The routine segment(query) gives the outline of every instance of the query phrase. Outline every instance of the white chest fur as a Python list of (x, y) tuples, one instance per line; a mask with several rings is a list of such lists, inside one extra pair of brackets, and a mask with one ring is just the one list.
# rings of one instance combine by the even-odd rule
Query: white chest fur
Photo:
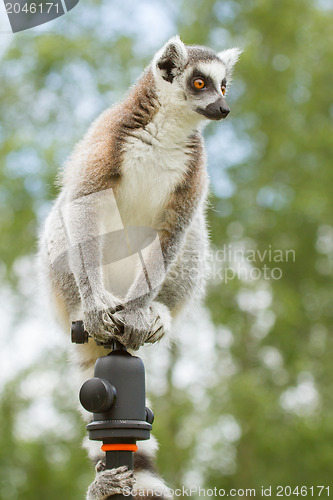
[[(188, 167), (189, 158), (186, 146), (188, 138), (192, 131), (180, 130), (179, 124), (170, 120), (159, 112), (154, 119), (146, 128), (131, 132), (128, 138), (123, 158), (122, 171), (122, 178), (115, 194), (118, 212), (123, 226), (143, 226), (157, 229), (156, 223), (176, 185), (180, 182)], [(119, 297), (124, 298), (135, 277), (142, 267), (142, 263), (138, 254), (133, 254), (130, 250), (127, 257), (111, 264), (105, 264), (103, 270), (105, 287)], [(109, 249), (104, 247), (105, 262), (110, 262)]]
[(124, 225), (146, 225), (154, 227), (157, 218), (163, 209), (175, 186), (185, 174), (189, 157), (186, 150), (186, 143), (189, 134), (180, 130), (179, 124), (169, 121), (159, 112), (153, 121), (145, 128), (133, 132), (128, 139), (124, 156), (123, 169), (123, 178), (116, 194), (117, 203)]

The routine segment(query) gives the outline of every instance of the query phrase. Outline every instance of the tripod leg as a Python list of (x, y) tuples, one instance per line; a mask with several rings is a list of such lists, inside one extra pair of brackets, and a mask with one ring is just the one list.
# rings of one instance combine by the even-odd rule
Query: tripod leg
[[(127, 466), (128, 470), (133, 470), (133, 451), (106, 451), (106, 469), (114, 469), (123, 466)], [(119, 494), (118, 494), (107, 497), (111, 500), (123, 500), (126, 498), (132, 500), (132, 495), (126, 496)]]
[(131, 451), (107, 451), (106, 454), (106, 469), (112, 469), (117, 468), (123, 466), (127, 466), (128, 469), (133, 470), (133, 452)]

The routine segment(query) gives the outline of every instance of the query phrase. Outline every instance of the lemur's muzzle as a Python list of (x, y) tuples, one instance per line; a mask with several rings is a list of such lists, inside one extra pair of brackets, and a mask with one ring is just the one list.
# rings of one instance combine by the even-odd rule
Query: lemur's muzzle
[(204, 116), (209, 119), (214, 120), (219, 120), (226, 117), (229, 113), (230, 109), (223, 98), (218, 98), (215, 102), (211, 103), (204, 108), (197, 108), (196, 111)]

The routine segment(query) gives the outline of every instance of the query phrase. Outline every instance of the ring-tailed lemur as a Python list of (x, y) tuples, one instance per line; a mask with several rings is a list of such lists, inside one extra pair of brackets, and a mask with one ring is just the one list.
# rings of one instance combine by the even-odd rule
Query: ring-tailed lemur
[[(226, 117), (230, 111), (225, 100), (225, 93), (240, 51), (235, 48), (216, 53), (206, 47), (185, 45), (175, 36), (157, 53), (137, 83), (122, 102), (108, 109), (95, 120), (84, 137), (77, 145), (62, 171), (61, 180), (62, 189), (47, 220), (40, 240), (39, 267), (57, 316), (65, 329), (69, 330), (71, 320), (83, 319), (85, 328), (95, 339), (103, 341), (113, 335), (129, 348), (137, 349), (146, 342), (157, 342), (170, 328), (171, 322), (188, 304), (202, 295), (205, 282), (204, 261), (208, 243), (205, 215), (208, 181), (203, 140), (200, 132), (207, 120), (219, 120)], [(92, 500), (103, 499), (125, 485), (132, 485), (131, 473), (120, 469), (105, 472), (100, 461), (95, 481), (88, 490), (87, 498)], [(136, 489), (150, 489), (164, 486), (154, 470), (153, 459), (155, 444), (140, 443), (141, 447), (135, 458)], [(87, 345), (76, 346), (75, 363), (84, 380), (91, 376), (95, 361), (104, 351), (91, 339)], [(90, 455), (97, 461), (103, 458), (90, 447)]]

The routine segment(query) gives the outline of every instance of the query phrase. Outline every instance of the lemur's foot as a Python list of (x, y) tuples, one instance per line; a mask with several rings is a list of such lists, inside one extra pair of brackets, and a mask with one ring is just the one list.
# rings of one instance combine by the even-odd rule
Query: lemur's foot
[(123, 309), (113, 315), (113, 320), (119, 327), (119, 331), (122, 329), (120, 333), (115, 331), (114, 336), (127, 347), (137, 351), (145, 342), (155, 343), (169, 330), (171, 322), (171, 317), (169, 309), (163, 304), (157, 302), (153, 302), (149, 307), (139, 308), (126, 304)]
[(133, 471), (124, 466), (113, 469), (105, 470), (105, 464), (101, 461), (96, 464), (96, 477), (93, 483), (89, 487), (87, 493), (86, 500), (106, 500), (109, 496), (117, 494), (122, 494), (125, 488), (128, 491), (132, 490), (134, 485), (135, 479), (133, 475)]

